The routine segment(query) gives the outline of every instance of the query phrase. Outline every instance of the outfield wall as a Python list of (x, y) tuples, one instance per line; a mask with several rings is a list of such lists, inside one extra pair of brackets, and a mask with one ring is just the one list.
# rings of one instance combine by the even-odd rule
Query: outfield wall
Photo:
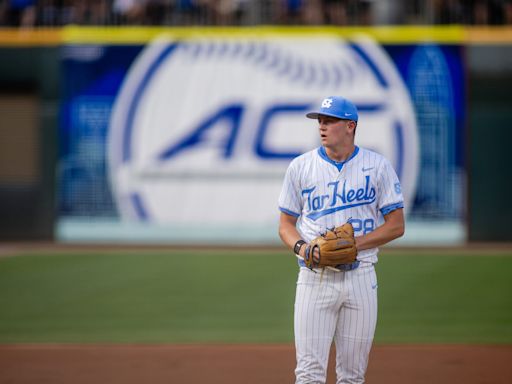
[[(37, 96), (40, 104), (38, 138), (41, 147), (37, 186), (19, 183), (18, 188), (32, 188), (33, 211), (17, 217), (18, 225), (2, 217), (0, 226), (4, 239), (11, 233), (26, 234), (27, 223), (45, 230), (43, 237), (54, 237), (60, 241), (196, 243), (196, 227), (208, 228), (203, 241), (223, 244), (234, 238), (236, 243), (277, 243), (277, 198), (285, 167), (294, 156), (318, 146), (315, 127), (303, 118), (304, 112), (314, 107), (325, 95), (342, 93), (354, 99), (362, 113), (356, 142), (385, 154), (399, 172), (407, 204), (408, 230), (400, 245), (461, 244), (469, 240), (510, 241), (512, 236), (506, 225), (512, 208), (501, 206), (511, 182), (495, 164), (510, 164), (505, 147), (511, 138), (508, 123), (510, 99), (508, 90), (512, 72), (511, 29), (481, 30), (458, 27), (432, 28), (405, 27), (395, 28), (247, 28), (241, 29), (81, 28), (71, 27), (37, 33), (0, 32), (1, 54), (0, 90), (7, 94), (27, 89)], [(4, 196), (1, 211), (25, 205), (17, 192)], [(0, 179), (0, 192), (11, 190), (12, 179)]]

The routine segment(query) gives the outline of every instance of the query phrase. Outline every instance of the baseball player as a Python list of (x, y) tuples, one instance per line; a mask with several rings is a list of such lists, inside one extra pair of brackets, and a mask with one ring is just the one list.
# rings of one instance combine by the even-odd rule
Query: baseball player
[[(358, 119), (358, 111), (352, 102), (342, 97), (332, 96), (324, 99), (318, 111), (307, 113), (307, 117), (318, 121), (321, 146), (294, 159), (288, 167), (279, 199), (280, 217), (279, 234), (283, 242), (296, 253), (300, 268), (297, 282), (294, 315), (294, 327), (297, 365), (295, 371), (297, 383), (325, 383), (329, 352), (333, 340), (336, 347), (336, 367), (337, 383), (363, 383), (377, 320), (377, 280), (374, 266), (377, 262), (378, 247), (404, 234), (403, 198), (399, 180), (389, 161), (378, 153), (356, 146), (354, 140)], [(341, 225), (349, 221), (353, 226), (357, 251), (356, 261), (331, 268), (307, 268), (303, 260), (311, 249), (307, 244), (328, 229)], [(312, 258), (319, 258), (318, 254), (314, 253)]]

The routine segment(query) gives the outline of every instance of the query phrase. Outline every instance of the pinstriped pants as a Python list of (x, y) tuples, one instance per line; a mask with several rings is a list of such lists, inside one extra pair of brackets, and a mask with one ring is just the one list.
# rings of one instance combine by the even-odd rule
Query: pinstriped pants
[(295, 304), (294, 325), (297, 364), (295, 372), (296, 376), (296, 384), (325, 383), (330, 346), (334, 340), (336, 348), (336, 366), (337, 384), (348, 384), (363, 383), (375, 330), (377, 317), (377, 281), (374, 265), (362, 263), (360, 267), (352, 271), (340, 272), (327, 269), (314, 272), (304, 267), (300, 268), (297, 284)]

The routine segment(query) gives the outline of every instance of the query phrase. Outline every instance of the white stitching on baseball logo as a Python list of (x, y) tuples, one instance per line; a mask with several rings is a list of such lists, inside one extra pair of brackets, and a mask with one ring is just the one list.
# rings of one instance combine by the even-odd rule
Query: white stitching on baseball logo
[(248, 43), (217, 41), (201, 41), (199, 42), (182, 42), (178, 48), (192, 59), (205, 58), (215, 59), (224, 57), (230, 59), (241, 59), (270, 71), (280, 78), (284, 78), (291, 82), (298, 82), (307, 87), (324, 87), (328, 85), (338, 88), (344, 82), (346, 86), (354, 81), (354, 68), (350, 67), (349, 63), (342, 62), (338, 63), (324, 62), (317, 60), (312, 61), (288, 51), (284, 51), (283, 48), (266, 42), (262, 43), (246, 42)]

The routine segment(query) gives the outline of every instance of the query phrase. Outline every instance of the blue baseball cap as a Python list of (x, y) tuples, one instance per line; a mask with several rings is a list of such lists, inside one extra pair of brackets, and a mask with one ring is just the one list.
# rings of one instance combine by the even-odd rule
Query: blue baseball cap
[(349, 100), (339, 96), (329, 96), (322, 101), (320, 109), (317, 111), (307, 113), (306, 117), (313, 119), (317, 119), (319, 115), (322, 115), (334, 117), (345, 120), (349, 120), (358, 121), (358, 112), (356, 106)]

